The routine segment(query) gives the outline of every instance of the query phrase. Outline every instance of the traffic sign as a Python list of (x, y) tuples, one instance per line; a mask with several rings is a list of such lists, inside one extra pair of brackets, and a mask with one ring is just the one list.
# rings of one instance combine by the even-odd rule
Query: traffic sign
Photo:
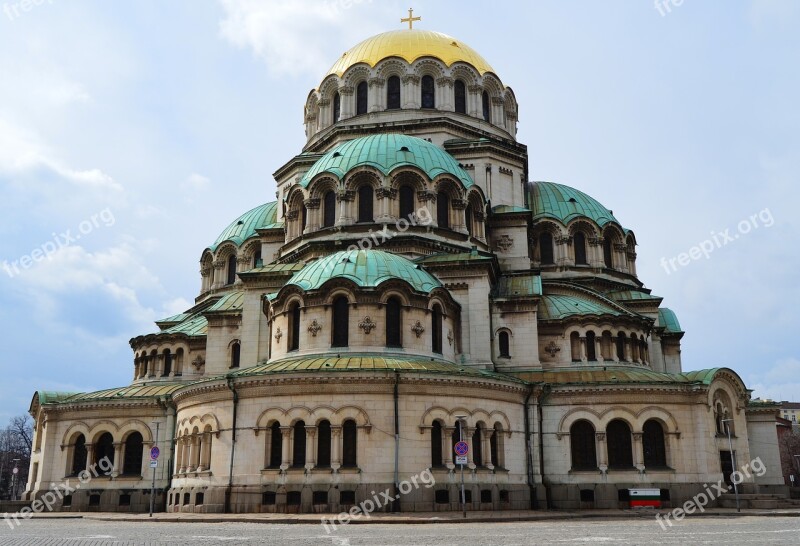
[(158, 462), (156, 459), (152, 459), (154, 460), (151, 460), (149, 465), (151, 469), (152, 468), (157, 468), (158, 466)]
[(155, 446), (151, 448), (150, 452), (150, 456), (152, 460), (156, 460), (160, 457), (160, 452), (159, 447)]
[(454, 446), (454, 450), (457, 455), (462, 456), (466, 456), (469, 450), (469, 447), (467, 443), (463, 441), (458, 441)]
[(19, 469), (16, 467), (14, 467), (12, 471), (12, 473), (16, 475), (17, 473), (18, 475)]
[(468, 464), (467, 457), (468, 456), (456, 456), (456, 464), (460, 465), (464, 465)]

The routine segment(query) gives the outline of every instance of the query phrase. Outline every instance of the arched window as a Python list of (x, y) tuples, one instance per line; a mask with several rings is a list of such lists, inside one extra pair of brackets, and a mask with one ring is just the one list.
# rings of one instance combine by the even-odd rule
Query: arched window
[(586, 244), (586, 240), (585, 235), (579, 231), (575, 233), (573, 238), (573, 242), (575, 258), (575, 265), (588, 265), (587, 256)]
[(374, 192), (372, 187), (368, 185), (361, 185), (358, 190), (358, 222), (365, 222), (370, 223), (374, 221), (373, 214), (373, 198)]
[(292, 467), (304, 467), (306, 462), (306, 437), (305, 422), (301, 420), (296, 422), (293, 428), (293, 452)]
[(581, 362), (582, 358), (580, 343), (580, 336), (578, 332), (572, 332), (570, 335), (571, 358), (573, 362)]
[(470, 236), (474, 236), (473, 216), (472, 205), (468, 204), (465, 209), (465, 221), (468, 233)]
[(401, 109), (401, 91), (400, 78), (397, 76), (390, 76), (387, 81), (387, 109)]
[(428, 75), (422, 77), (421, 82), (421, 108), (435, 108), (435, 85), (433, 77)]
[(432, 309), (432, 351), (436, 353), (442, 353), (442, 312), (441, 307), (437, 304), (435, 304)]
[[(308, 214), (306, 205), (304, 203), (301, 207), (301, 233), (305, 231), (307, 224), (307, 218)], [(259, 251), (259, 261), (261, 257), (260, 254), (260, 249)]]
[[(113, 437), (110, 433), (106, 432), (99, 437), (94, 447), (94, 464), (98, 465), (98, 471), (102, 471), (101, 468), (104, 467), (109, 468), (105, 473), (106, 475), (110, 474), (114, 464), (115, 452), (113, 442)], [(103, 459), (107, 459), (109, 463), (104, 463), (101, 467), (100, 463)]]
[(619, 332), (616, 341), (616, 349), (617, 357), (619, 361), (624, 361), (626, 360), (625, 356), (625, 352), (626, 334), (622, 332)]
[(462, 425), (462, 421), (458, 420), (460, 421), (456, 421), (451, 437), (451, 453), (454, 454), (454, 450), (456, 443), (460, 441), (461, 437), (466, 442), (466, 435), (461, 436)]
[(604, 263), (607, 268), (613, 268), (612, 242), (611, 238), (606, 236), (605, 238), (604, 236), (603, 247)]
[[(259, 267), (263, 264), (262, 260), (262, 256), (261, 249), (260, 247), (254, 251), (252, 267), (254, 268)], [(305, 212), (305, 207), (303, 209)]]
[(227, 264), (227, 275), (226, 284), (231, 285), (235, 283), (236, 277), (236, 256), (232, 254), (228, 257)]
[(504, 468), (504, 462), (503, 441), (502, 437), (503, 431), (501, 426), (499, 423), (495, 423), (490, 438), (491, 461), (493, 466), (497, 468)]
[(664, 468), (667, 466), (666, 457), (666, 450), (664, 432), (662, 425), (657, 421), (652, 419), (645, 422), (642, 436), (643, 446), (644, 464), (646, 468)]
[(86, 446), (86, 441), (84, 435), (80, 434), (75, 440), (73, 451), (73, 455), (71, 471), (71, 475), (76, 475), (85, 470), (87, 466), (87, 458), (88, 454)]
[(586, 334), (586, 352), (588, 361), (597, 361), (596, 348), (596, 334), (592, 331), (588, 331)]
[(331, 464), (331, 426), (329, 421), (323, 420), (318, 424), (317, 431), (318, 442), (316, 463), (318, 467), (330, 468)]
[(505, 331), (501, 331), (499, 334), (499, 349), (500, 357), (510, 358), (510, 352), (509, 333)]
[(351, 419), (344, 421), (342, 428), (342, 439), (343, 443), (342, 458), (342, 467), (353, 468), (357, 467), (357, 426), (355, 421)]
[(332, 125), (338, 122), (340, 117), (341, 101), (339, 93), (338, 92), (334, 94), (333, 100), (332, 117)]
[(240, 365), (240, 342), (236, 342), (231, 345), (230, 364), (230, 368), (238, 368)]
[(631, 360), (636, 362), (639, 358), (639, 345), (638, 338), (636, 334), (632, 334), (630, 337), (631, 355)]
[(449, 215), (449, 196), (444, 192), (439, 191), (437, 195), (437, 227), (449, 229), (450, 228)]
[(282, 433), (280, 425), (277, 421), (270, 426), (270, 446), (268, 468), (279, 468), (282, 463)]
[(573, 469), (578, 470), (588, 470), (597, 468), (596, 446), (595, 439), (595, 430), (591, 423), (585, 420), (580, 420), (572, 424), (570, 428), (571, 460)]
[(386, 310), (386, 346), (391, 347), (402, 347), (401, 334), (401, 304), (398, 298), (392, 297), (387, 301)]
[(163, 370), (162, 377), (168, 377), (172, 371), (172, 355), (170, 349), (165, 349), (163, 352), (164, 365)]
[(434, 421), (431, 430), (431, 467), (439, 467), (443, 466), (442, 451), (442, 427), (440, 421)]
[(482, 94), (482, 103), (483, 119), (488, 122), (491, 122), (491, 117), (490, 102), (488, 93), (485, 90)]
[(484, 466), (482, 448), (483, 430), (481, 424), (477, 424), (472, 437), (472, 441), (473, 461), (475, 465), (479, 467)]
[(609, 468), (624, 469), (628, 469), (633, 468), (631, 430), (626, 422), (619, 419), (615, 419), (608, 424), (606, 431), (607, 434), (606, 443), (608, 447), (608, 460)]
[(543, 265), (550, 265), (554, 264), (554, 257), (553, 238), (551, 232), (542, 232), (539, 236), (540, 263)]
[(466, 114), (466, 88), (465, 83), (461, 80), (456, 80), (454, 84), (455, 106), (455, 112), (457, 113)]
[(366, 81), (362, 81), (357, 85), (356, 96), (356, 114), (358, 115), (367, 113), (368, 103), (368, 85)]
[(143, 436), (138, 432), (132, 432), (125, 441), (124, 452), (123, 474), (140, 476), (142, 472), (143, 446)]
[(404, 185), (400, 187), (399, 192), (400, 218), (405, 219), (409, 219), (414, 213), (414, 191), (412, 187), (408, 185)]
[(332, 342), (333, 347), (348, 347), (349, 319), (349, 304), (347, 298), (343, 296), (338, 296), (333, 303), (333, 326), (332, 333), (333, 337)]
[(323, 227), (333, 227), (335, 223), (336, 211), (336, 199), (335, 192), (331, 190), (325, 193), (323, 207)]
[(300, 324), (300, 306), (298, 302), (294, 302), (289, 309), (289, 322), (290, 326), (288, 334), (288, 351), (299, 350)]

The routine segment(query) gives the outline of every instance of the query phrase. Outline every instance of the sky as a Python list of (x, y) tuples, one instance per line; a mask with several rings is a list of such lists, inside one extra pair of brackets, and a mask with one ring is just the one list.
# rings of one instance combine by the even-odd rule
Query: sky
[[(130, 338), (158, 330), (152, 322), (190, 307), (200, 289), (199, 260), (202, 251), (240, 213), (275, 198), (273, 173), (304, 146), (303, 107), (307, 96), (342, 52), (370, 35), (399, 28), (409, 4), (388, 0), (178, 0), (168, 1), (0, 0), (0, 375), (0, 424), (26, 411), (35, 390), (91, 391), (130, 384), (134, 370)], [(800, 265), (798, 218), (800, 158), (800, 3), (792, 0), (726, 1), (629, 0), (622, 2), (540, 0), (496, 3), (436, 0), (415, 2), (416, 27), (451, 34), (479, 51), (516, 95), (520, 110), (518, 139), (528, 146), (531, 178), (569, 184), (599, 199), (638, 239), (638, 277), (676, 313), (686, 334), (681, 345), (684, 371), (725, 366), (737, 371), (757, 397), (800, 400), (800, 357), (797, 316), (800, 293), (794, 281)]]

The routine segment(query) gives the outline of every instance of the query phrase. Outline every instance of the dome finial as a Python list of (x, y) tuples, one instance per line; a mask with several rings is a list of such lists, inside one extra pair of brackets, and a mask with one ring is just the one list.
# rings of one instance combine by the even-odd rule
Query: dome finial
[(409, 8), (408, 13), (409, 11), (409, 14), (407, 18), (401, 18), (401, 23), (403, 23), (408, 22), (409, 28), (409, 30), (413, 30), (413, 22), (422, 20), (421, 19), (421, 17), (413, 17), (413, 8)]

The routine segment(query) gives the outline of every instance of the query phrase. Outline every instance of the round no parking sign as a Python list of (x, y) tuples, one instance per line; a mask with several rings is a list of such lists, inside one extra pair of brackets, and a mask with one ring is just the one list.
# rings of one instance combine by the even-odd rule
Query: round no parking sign
[(150, 456), (152, 460), (156, 460), (158, 459), (160, 455), (160, 451), (158, 447), (154, 446), (150, 451)]

